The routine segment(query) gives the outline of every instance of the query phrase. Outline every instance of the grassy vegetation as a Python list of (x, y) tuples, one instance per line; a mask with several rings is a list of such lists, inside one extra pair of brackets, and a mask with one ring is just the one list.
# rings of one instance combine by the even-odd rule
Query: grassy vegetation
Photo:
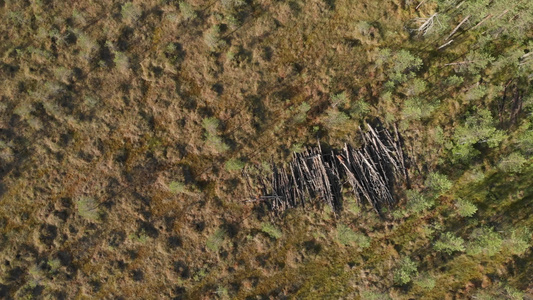
[[(85, 1), (77, 2), (0, 0), (1, 31), (0, 92), (0, 299), (51, 298), (272, 299), (526, 299), (532, 294), (533, 162), (533, 6), (527, 0), (465, 1), (288, 1)], [(409, 161), (409, 184), (396, 187), (399, 206), (378, 216), (346, 188), (342, 212), (335, 213), (326, 207), (303, 207), (272, 216), (256, 198), (261, 192), (258, 176), (269, 176), (268, 162), (286, 163), (293, 152), (320, 141), (323, 147), (340, 147), (347, 142), (357, 145), (363, 123), (378, 118), (389, 128), (398, 126)]]

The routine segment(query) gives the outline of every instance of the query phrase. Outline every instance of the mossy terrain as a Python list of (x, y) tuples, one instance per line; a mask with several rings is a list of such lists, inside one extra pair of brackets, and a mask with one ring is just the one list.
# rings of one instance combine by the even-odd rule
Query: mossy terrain
[[(333, 0), (285, 1), (255, 0), (187, 1), (157, 0), (111, 1), (0, 0), (0, 299), (482, 299), (531, 299), (533, 294), (533, 204), (533, 7), (529, 0), (486, 0), (370, 1)], [(358, 145), (365, 122), (379, 119), (386, 127), (399, 129), (409, 161), (409, 182), (396, 187), (397, 206), (378, 215), (347, 188), (340, 213), (325, 206), (301, 207), (274, 214), (260, 200), (260, 184), (254, 179), (269, 175), (271, 161), (281, 165), (306, 146), (341, 147), (346, 143)]]

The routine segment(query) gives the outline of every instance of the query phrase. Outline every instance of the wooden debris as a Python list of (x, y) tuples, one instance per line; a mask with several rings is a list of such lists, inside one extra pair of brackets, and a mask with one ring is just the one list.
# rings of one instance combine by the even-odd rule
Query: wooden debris
[(396, 183), (402, 183), (408, 180), (405, 154), (402, 148), (402, 142), (396, 127), (393, 134), (379, 124), (377, 128), (366, 123), (366, 132), (362, 132), (363, 144), (358, 150), (346, 143), (343, 149), (324, 152), (320, 146), (305, 149), (302, 153), (294, 153), (292, 160), (286, 167), (282, 168), (272, 162), (272, 172), (270, 180), (259, 179), (263, 194), (256, 199), (266, 203), (270, 210), (277, 213), (290, 208), (316, 203), (323, 203), (331, 207), (335, 213), (342, 208), (342, 186), (350, 187), (357, 199), (359, 204), (369, 203), (378, 214), (384, 206), (391, 207), (397, 203), (394, 197), (394, 187)]

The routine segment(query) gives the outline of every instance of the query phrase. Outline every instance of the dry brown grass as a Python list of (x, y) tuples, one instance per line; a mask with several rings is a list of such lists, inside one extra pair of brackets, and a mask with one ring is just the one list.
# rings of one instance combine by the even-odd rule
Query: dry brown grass
[[(186, 1), (196, 13), (195, 19), (180, 9), (178, 1), (131, 1), (131, 7), (117, 1), (106, 2), (0, 1), (1, 32), (0, 107), (0, 294), (16, 298), (158, 298), (197, 299), (262, 297), (274, 299), (289, 295), (304, 298), (355, 296), (370, 287), (404, 298), (403, 290), (391, 284), (394, 261), (401, 251), (418, 252), (424, 258), (429, 239), (411, 230), (430, 223), (431, 215), (409, 220), (387, 220), (395, 227), (387, 228), (374, 215), (345, 212), (337, 219), (329, 213), (309, 207), (272, 220), (256, 206), (242, 202), (252, 194), (238, 171), (226, 170), (226, 162), (237, 159), (250, 165), (287, 160), (294, 145), (316, 143), (316, 139), (333, 146), (357, 139), (357, 127), (366, 116), (352, 114), (348, 122), (327, 127), (328, 111), (350, 114), (356, 100), (365, 99), (370, 105), (368, 116), (399, 122), (402, 95), (385, 102), (382, 96), (383, 70), (374, 63), (377, 48), (399, 49), (408, 39), (408, 34), (400, 29), (414, 12), (397, 1), (256, 1), (233, 7), (230, 2)], [(422, 130), (437, 124), (446, 125), (465, 110), (459, 101), (445, 101), (431, 119), (409, 123), (404, 133), (409, 144), (433, 170), (441, 153), (435, 150), (435, 136)], [(451, 273), (437, 278), (437, 286), (452, 286), (456, 291), (489, 271), (476, 269), (476, 264), (458, 258), (449, 262)], [(354, 250), (335, 241), (337, 221), (372, 237), (371, 248)], [(283, 236), (274, 239), (260, 229), (263, 222), (275, 222)], [(211, 138), (202, 123), (209, 117), (220, 121)], [(333, 108), (329, 98), (344, 91), (348, 102)], [(207, 245), (218, 228), (226, 233), (216, 248)], [(490, 265), (490, 272), (504, 271), (494, 269), (508, 262), (504, 257)], [(447, 284), (467, 264), (469, 272)], [(296, 114), (304, 102), (310, 106), (301, 116)], [(429, 254), (430, 264), (438, 265), (442, 260)], [(413, 290), (420, 297), (431, 296), (430, 292)], [(210, 32), (216, 25), (221, 30), (218, 37)], [(434, 294), (443, 297), (449, 292), (443, 288)], [(459, 55), (464, 49), (459, 48), (446, 55)], [(179, 182), (179, 188), (171, 188), (171, 182)]]

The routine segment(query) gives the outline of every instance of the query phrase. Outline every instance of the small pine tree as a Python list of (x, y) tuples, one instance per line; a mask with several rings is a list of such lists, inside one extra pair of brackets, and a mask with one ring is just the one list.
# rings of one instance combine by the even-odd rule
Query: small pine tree
[(417, 213), (421, 212), (430, 208), (434, 205), (434, 201), (433, 200), (426, 197), (418, 191), (414, 190), (408, 190), (407, 192), (406, 190), (407, 201), (406, 208), (408, 212), (416, 214)]
[(520, 173), (523, 168), (527, 163), (527, 159), (521, 154), (518, 152), (514, 152), (509, 155), (501, 159), (498, 164), (498, 169), (499, 169), (504, 172), (515, 173)]
[(474, 255), (483, 254), (488, 256), (492, 256), (498, 253), (502, 249), (503, 241), (500, 235), (491, 228), (483, 227), (478, 229), (474, 230), (470, 237), (471, 239), (466, 250), (468, 255)]
[(477, 207), (472, 203), (466, 200), (458, 199), (456, 202), (457, 213), (461, 216), (464, 217), (470, 217), (476, 213), (477, 209)]
[(510, 251), (514, 255), (520, 255), (526, 252), (531, 246), (530, 242), (531, 240), (531, 234), (530, 230), (526, 227), (518, 229), (514, 229), (510, 232), (510, 236), (506, 239), (504, 244)]
[(446, 175), (438, 173), (439, 172), (431, 172), (425, 182), (426, 187), (430, 189), (436, 196), (439, 196), (445, 193), (449, 190), (450, 190), (453, 184), (452, 183), (447, 177)]
[(417, 275), (418, 273), (417, 268), (417, 264), (414, 262), (408, 257), (404, 257), (400, 262), (398, 268), (395, 270), (394, 275), (394, 281), (395, 283), (400, 285), (404, 285), (408, 283), (412, 280), (412, 277)]
[(465, 251), (464, 240), (460, 237), (455, 236), (454, 234), (450, 232), (445, 232), (440, 238), (434, 245), (434, 249), (441, 252), (446, 252), (447, 254), (451, 254), (454, 252), (458, 251), (460, 252)]

